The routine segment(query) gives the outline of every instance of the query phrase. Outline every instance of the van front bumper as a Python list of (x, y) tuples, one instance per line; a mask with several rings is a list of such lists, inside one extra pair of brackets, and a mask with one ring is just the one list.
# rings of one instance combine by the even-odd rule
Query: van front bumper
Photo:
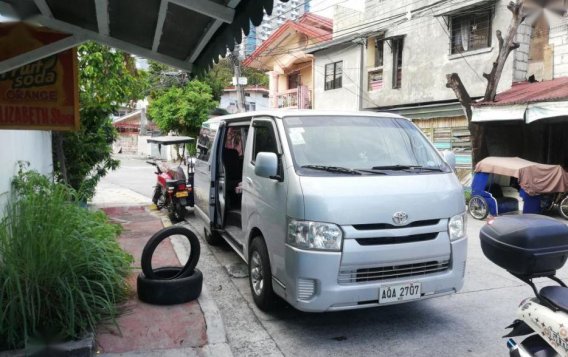
[(312, 312), (318, 312), (364, 308), (402, 303), (407, 301), (379, 304), (379, 287), (404, 283), (421, 283), (421, 298), (414, 301), (455, 293), (463, 287), (467, 250), (467, 237), (451, 243), (451, 258), (447, 270), (430, 274), (404, 277), (400, 278), (339, 284), (338, 279), (342, 256), (342, 252), (328, 252), (301, 250), (290, 246), (286, 246), (286, 266), (285, 299), (298, 310)]

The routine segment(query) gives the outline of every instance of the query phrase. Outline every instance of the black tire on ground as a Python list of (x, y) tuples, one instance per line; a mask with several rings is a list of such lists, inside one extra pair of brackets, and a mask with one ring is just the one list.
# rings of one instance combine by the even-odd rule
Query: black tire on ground
[(171, 305), (185, 303), (194, 300), (199, 297), (202, 289), (203, 280), (203, 276), (200, 270), (195, 269), (191, 275), (181, 278), (172, 278), (180, 274), (181, 267), (163, 267), (154, 270), (154, 274), (160, 279), (149, 279), (142, 273), (139, 274), (137, 280), (137, 293), (140, 300), (149, 304), (162, 305)]
[(223, 243), (223, 239), (220, 235), (220, 234), (212, 230), (209, 234), (206, 228), (204, 228), (204, 235), (205, 239), (208, 244), (213, 246), (217, 246)]
[(254, 301), (258, 308), (264, 311), (271, 311), (275, 306), (275, 297), (272, 285), (272, 277), (269, 257), (266, 245), (262, 236), (256, 236), (252, 240), (249, 251), (249, 259), (248, 263), (249, 269), (249, 283)]
[(172, 202), (168, 207), (168, 215), (171, 221), (175, 223), (181, 222), (184, 221), (187, 214), (187, 211), (185, 207), (178, 202)]
[[(179, 226), (170, 226), (172, 227), (167, 227), (155, 233), (147, 242), (143, 250), (141, 258), (141, 267), (144, 274), (148, 279), (167, 279), (172, 280), (187, 276), (192, 274), (194, 269), (198, 262), (200, 255), (200, 244), (198, 238), (192, 231), (185, 227)], [(190, 244), (190, 254), (187, 262), (184, 267), (180, 270), (178, 275), (164, 278), (156, 275), (152, 266), (152, 258), (155, 250), (162, 241), (174, 235), (182, 235), (187, 238)]]
[(560, 202), (559, 206), (558, 204), (558, 209), (560, 214), (564, 219), (568, 220), (568, 195), (566, 195)]
[(484, 198), (480, 196), (476, 195), (470, 198), (468, 205), (468, 210), (471, 216), (476, 219), (481, 220), (485, 219), (488, 215), (489, 211), (488, 210), (488, 206)]

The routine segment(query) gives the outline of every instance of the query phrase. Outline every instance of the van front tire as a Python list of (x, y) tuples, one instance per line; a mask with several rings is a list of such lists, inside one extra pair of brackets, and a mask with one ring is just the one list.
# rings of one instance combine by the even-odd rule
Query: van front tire
[(249, 283), (254, 302), (261, 311), (269, 311), (273, 309), (275, 304), (275, 297), (272, 286), (272, 277), (268, 252), (264, 240), (260, 235), (252, 239), (249, 251), (249, 259), (248, 263), (249, 269)]

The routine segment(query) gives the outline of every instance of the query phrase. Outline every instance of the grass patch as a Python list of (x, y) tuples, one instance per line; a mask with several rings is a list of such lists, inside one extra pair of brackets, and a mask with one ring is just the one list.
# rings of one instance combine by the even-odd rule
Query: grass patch
[(7, 349), (26, 348), (31, 345), (80, 338), (88, 331), (92, 331), (102, 321), (112, 321), (119, 314), (120, 304), (128, 296), (128, 287), (125, 278), (129, 272), (132, 257), (122, 250), (116, 240), (121, 227), (110, 223), (102, 212), (93, 212), (81, 207), (76, 201), (77, 193), (67, 186), (53, 183), (35, 171), (20, 174), (14, 181), (14, 194), (0, 223), (0, 350)]

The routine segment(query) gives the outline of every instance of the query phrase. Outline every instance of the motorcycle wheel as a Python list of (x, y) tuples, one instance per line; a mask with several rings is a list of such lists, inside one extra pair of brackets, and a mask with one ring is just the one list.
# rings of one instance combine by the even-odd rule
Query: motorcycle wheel
[(560, 202), (559, 206), (558, 204), (558, 209), (560, 214), (564, 219), (568, 220), (568, 195), (566, 195)]
[(152, 201), (156, 206), (159, 211), (161, 209), (166, 205), (167, 201), (165, 195), (162, 190), (160, 185), (156, 185), (155, 187), (154, 194), (152, 200)]
[(171, 221), (176, 223), (184, 220), (186, 216), (187, 212), (186, 208), (178, 202), (171, 202), (168, 206), (168, 215)]

